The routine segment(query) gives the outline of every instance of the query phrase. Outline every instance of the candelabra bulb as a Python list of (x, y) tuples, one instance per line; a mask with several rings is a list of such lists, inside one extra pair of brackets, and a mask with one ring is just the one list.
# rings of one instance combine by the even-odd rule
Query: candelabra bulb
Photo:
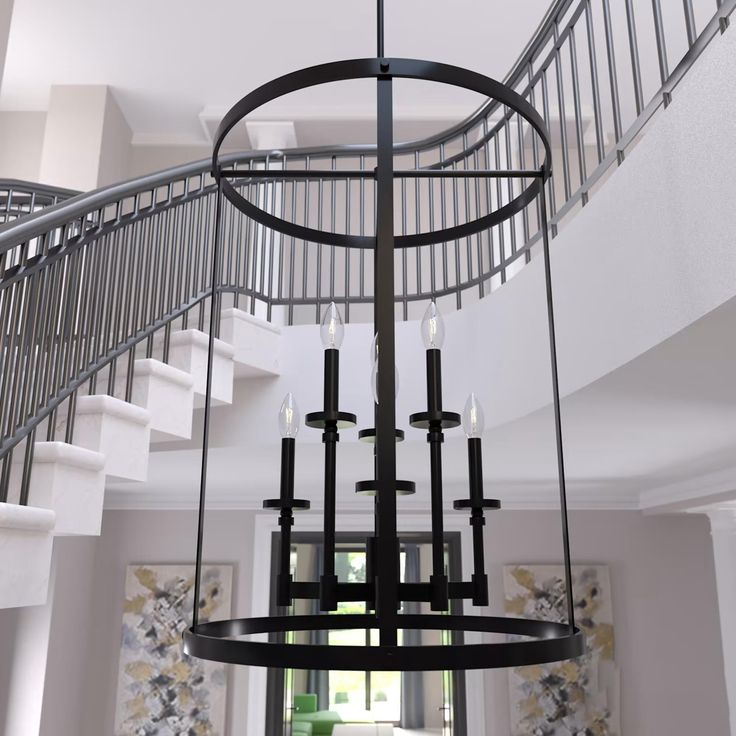
[(462, 420), (463, 428), (468, 438), (476, 438), (481, 437), (484, 429), (484, 416), (483, 409), (475, 394), (471, 393), (467, 399), (463, 413)]
[(435, 301), (431, 301), (424, 315), (421, 325), (421, 333), (426, 349), (441, 349), (444, 342), (445, 333), (444, 322)]
[(280, 433), (283, 438), (295, 438), (299, 430), (300, 418), (300, 414), (295, 400), (293, 395), (290, 391), (285, 397), (282, 403), (279, 414), (279, 429)]
[(320, 334), (323, 345), (326, 349), (339, 349), (342, 344), (344, 336), (344, 323), (340, 311), (335, 303), (331, 302), (326, 309), (321, 322)]

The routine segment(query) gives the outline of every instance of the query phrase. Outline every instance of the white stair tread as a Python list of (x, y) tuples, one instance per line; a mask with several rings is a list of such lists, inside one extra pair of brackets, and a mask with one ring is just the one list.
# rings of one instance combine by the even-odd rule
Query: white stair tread
[(57, 463), (74, 466), (91, 470), (104, 470), (105, 458), (103, 454), (86, 448), (58, 441), (52, 442), (35, 442), (33, 459), (34, 463)]
[(233, 345), (234, 351), (235, 374), (238, 378), (280, 375), (281, 331), (279, 327), (239, 309), (229, 308), (222, 311), (220, 335), (222, 339)]
[(16, 504), (0, 503), (0, 529), (17, 529), (26, 531), (49, 532), (54, 528), (56, 517), (55, 511), (32, 506), (24, 506)]
[(176, 384), (186, 387), (191, 387), (194, 383), (194, 379), (191, 374), (155, 359), (149, 358), (135, 360), (134, 377), (141, 376), (154, 375)]
[[(175, 332), (171, 335), (170, 344), (173, 347), (190, 344), (209, 350), (209, 334), (195, 329), (189, 329)], [(216, 355), (233, 358), (235, 350), (233, 346), (227, 342), (215, 337), (213, 344), (213, 350)]]
[(76, 415), (101, 414), (108, 414), (142, 425), (150, 424), (150, 413), (144, 408), (105, 394), (96, 394), (80, 397), (76, 402)]

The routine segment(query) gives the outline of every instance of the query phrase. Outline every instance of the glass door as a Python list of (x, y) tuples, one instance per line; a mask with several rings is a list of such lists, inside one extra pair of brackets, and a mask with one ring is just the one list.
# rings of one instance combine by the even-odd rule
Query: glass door
[[(438, 672), (420, 673), (306, 670), (272, 671), (269, 675), (266, 736), (290, 736), (309, 731), (309, 726), (343, 723), (379, 723), (394, 725), (395, 732), (414, 736), (465, 736), (464, 702), (464, 678), (462, 673)], [(336, 574), (340, 582), (364, 582), (366, 577), (365, 535), (345, 535), (338, 536), (335, 562)], [(295, 581), (317, 580), (321, 574), (322, 539), (319, 534), (302, 533), (293, 536), (291, 571)], [(431, 570), (431, 550), (429, 535), (414, 533), (402, 538), (401, 561), (402, 581), (414, 582), (426, 579)], [(322, 632), (292, 632), (285, 639), (292, 643), (364, 646), (378, 643), (378, 632), (363, 629), (347, 630), (336, 629)], [(450, 632), (430, 631), (399, 632), (400, 642), (413, 645), (449, 644), (453, 636)], [(459, 579), (459, 535), (447, 534), (446, 558), (450, 579)], [(280, 614), (305, 615), (318, 613), (317, 601), (296, 600), (290, 609), (279, 609)], [(341, 602), (333, 615), (358, 614), (367, 611), (364, 602)], [(429, 604), (408, 603), (404, 613), (429, 613)]]

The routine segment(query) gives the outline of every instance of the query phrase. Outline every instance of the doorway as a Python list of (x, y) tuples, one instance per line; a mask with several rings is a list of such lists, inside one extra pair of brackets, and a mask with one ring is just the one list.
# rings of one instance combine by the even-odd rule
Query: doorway
[[(268, 673), (266, 736), (300, 736), (305, 733), (330, 735), (349, 728), (344, 724), (381, 724), (382, 731), (397, 736), (466, 736), (465, 701), (465, 678), (463, 672), (419, 672), (415, 673), (270, 669)], [(408, 582), (426, 581), (431, 571), (431, 534), (422, 532), (400, 534), (401, 580)], [(336, 573), (340, 582), (366, 582), (366, 533), (338, 533), (336, 548)], [(322, 538), (320, 533), (295, 533), (292, 538), (291, 571), (294, 581), (314, 581), (321, 575)], [(272, 636), (273, 640), (301, 644), (369, 645), (377, 642), (377, 632), (360, 629), (317, 632), (297, 632)], [(456, 632), (401, 631), (402, 643), (417, 645), (462, 643), (462, 634)], [(460, 533), (445, 533), (445, 565), (451, 581), (461, 578)], [(272, 586), (270, 607), (271, 615), (306, 615), (319, 613), (316, 601), (298, 600), (288, 609), (277, 609)], [(332, 615), (366, 612), (365, 602), (343, 602)], [(429, 613), (429, 603), (403, 603), (402, 613)], [(274, 533), (272, 544), (272, 569), (278, 562), (278, 534)], [(451, 610), (453, 614), (462, 614), (462, 601), (453, 601)], [(274, 567), (270, 580), (276, 580)]]

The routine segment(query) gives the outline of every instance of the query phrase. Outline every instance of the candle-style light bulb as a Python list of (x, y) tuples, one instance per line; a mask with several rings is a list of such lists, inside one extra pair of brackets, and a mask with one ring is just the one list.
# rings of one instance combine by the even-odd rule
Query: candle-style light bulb
[(344, 325), (342, 317), (338, 308), (334, 302), (331, 302), (326, 309), (321, 322), (320, 334), (323, 345), (326, 349), (339, 349), (342, 344), (344, 336)]
[(378, 349), (379, 351), (378, 342), (378, 334), (376, 333), (373, 338), (371, 345), (371, 349), (370, 355), (371, 365), (374, 366), (378, 359)]
[[(376, 359), (373, 364), (371, 376), (371, 383), (374, 401), (377, 405), (379, 403), (378, 392), (378, 362)], [(395, 367), (395, 375), (394, 377), (395, 381), (394, 385), (395, 389), (395, 398), (397, 397), (399, 389), (399, 377), (398, 368)]]
[(295, 400), (293, 395), (290, 391), (283, 400), (279, 414), (279, 429), (280, 433), (283, 438), (295, 438), (299, 430), (300, 418), (300, 414)]
[(463, 412), (462, 421), (463, 428), (468, 438), (480, 438), (484, 429), (484, 416), (483, 409), (475, 394), (471, 393), (468, 398)]
[(429, 305), (422, 320), (421, 327), (421, 333), (426, 349), (441, 349), (443, 345), (445, 335), (444, 322), (436, 304), (433, 300)]

